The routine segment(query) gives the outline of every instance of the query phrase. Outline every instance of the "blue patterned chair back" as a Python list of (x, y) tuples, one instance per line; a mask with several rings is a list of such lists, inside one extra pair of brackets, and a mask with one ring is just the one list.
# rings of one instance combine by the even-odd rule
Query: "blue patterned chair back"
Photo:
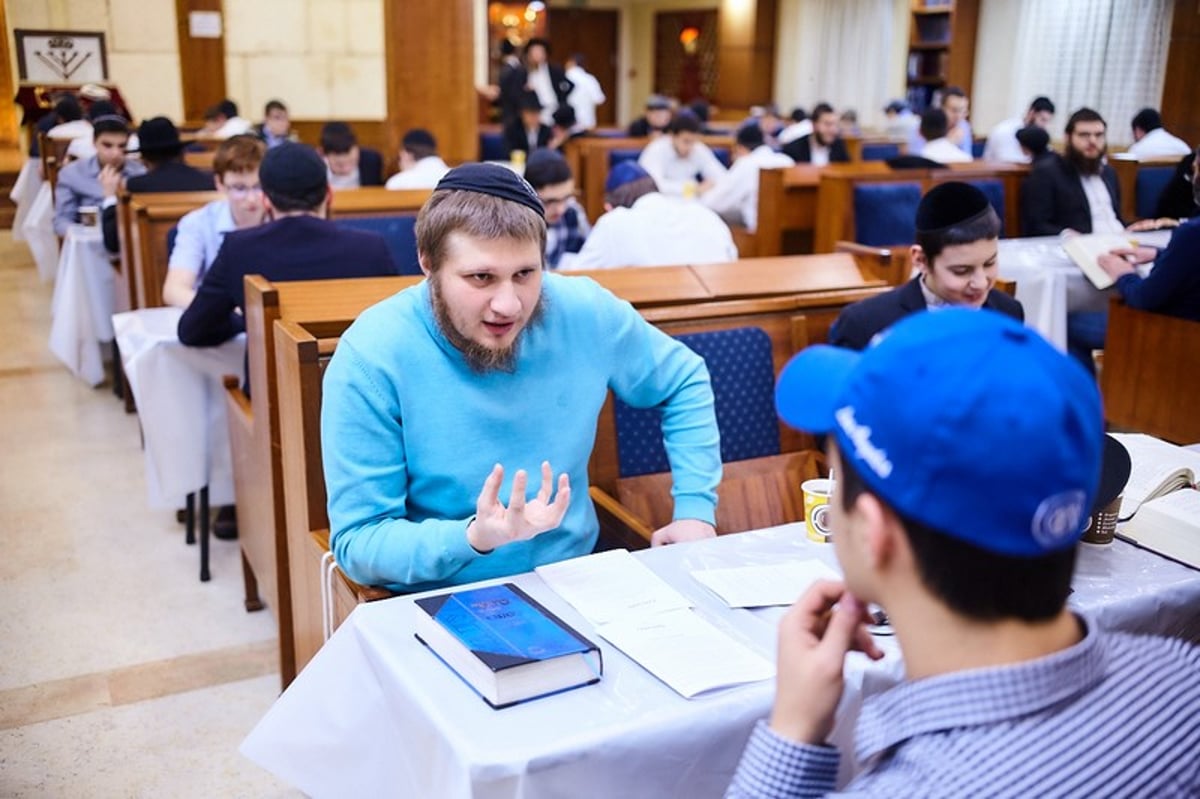
[(1000, 236), (1004, 238), (1005, 202), (1004, 182), (999, 179), (968, 180), (969, 184), (979, 189), (986, 197), (995, 210), (1001, 222), (1001, 231)]
[(885, 161), (890, 158), (898, 157), (901, 153), (899, 144), (886, 142), (875, 142), (871, 143), (864, 143), (862, 147), (862, 161)]
[(416, 214), (353, 218), (338, 218), (334, 220), (340, 227), (373, 232), (384, 237), (401, 274), (406, 275), (421, 275), (416, 249), (415, 228)]
[(499, 131), (480, 132), (480, 160), (485, 161), (493, 160), (498, 161), (505, 161), (509, 159), (509, 153), (505, 144), (503, 132)]
[(1167, 186), (1173, 178), (1175, 173), (1175, 166), (1156, 166), (1154, 167), (1142, 167), (1137, 170), (1135, 182), (1135, 212), (1139, 218), (1150, 218), (1155, 216), (1159, 199)]
[[(720, 433), (722, 462), (728, 462), (779, 454), (781, 450), (778, 424), (774, 404), (774, 388), (775, 378), (770, 337), (759, 327), (747, 327), (682, 335), (677, 338), (704, 359), (710, 374), (715, 401), (715, 409)], [(669, 471), (670, 467), (663, 444), (661, 428), (661, 411), (657, 408), (637, 409), (616, 398), (614, 405), (617, 435), (618, 467), (622, 478)]]
[(916, 212), (921, 196), (921, 185), (917, 182), (886, 182), (882, 183), (862, 183), (854, 187), (853, 197), (855, 228), (855, 239), (858, 243), (876, 247), (912, 243), (914, 235)]

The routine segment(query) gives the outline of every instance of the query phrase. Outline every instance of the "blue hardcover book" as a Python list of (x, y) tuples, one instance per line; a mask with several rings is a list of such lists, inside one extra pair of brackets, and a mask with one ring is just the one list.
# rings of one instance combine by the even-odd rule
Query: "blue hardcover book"
[(602, 660), (599, 648), (510, 582), (476, 589), (456, 591), (415, 600), (420, 611), (416, 636), (495, 709), (526, 700), (597, 682), (602, 674)]

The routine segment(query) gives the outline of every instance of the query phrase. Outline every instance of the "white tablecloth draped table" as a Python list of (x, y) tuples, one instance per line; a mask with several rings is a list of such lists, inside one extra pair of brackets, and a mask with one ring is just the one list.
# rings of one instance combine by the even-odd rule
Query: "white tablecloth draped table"
[(55, 278), (59, 257), (59, 241), (53, 227), (54, 211), (54, 199), (49, 182), (43, 181), (37, 191), (29, 206), (27, 214), (21, 224), (21, 235), (28, 245), (37, 266), (39, 276), (43, 282), (49, 282)]
[[(1024, 308), (1027, 325), (1037, 330), (1049, 341), (1061, 350), (1066, 351), (1068, 313), (1079, 311), (1106, 311), (1111, 290), (1097, 290), (1062, 248), (1059, 236), (1001, 239), (999, 243), (999, 275), (1016, 283), (1016, 296)], [(1130, 234), (1144, 245), (1164, 247), (1170, 239), (1170, 230)]]
[(151, 508), (176, 509), (184, 506), (186, 495), (208, 486), (211, 505), (234, 504), (233, 478), (223, 383), (224, 375), (243, 375), (245, 344), (244, 334), (217, 347), (187, 347), (180, 343), (176, 332), (181, 309), (164, 307), (115, 314), (112, 318), (126, 379), (135, 397), (144, 440), (146, 478)]
[(99, 228), (75, 224), (70, 227), (64, 240), (58, 263), (58, 271), (52, 299), (52, 319), (49, 343), (51, 351), (76, 375), (94, 387), (105, 379), (102, 344), (111, 342), (114, 336), (111, 318), (114, 310), (115, 274)]
[[(775, 686), (770, 680), (684, 699), (613, 647), (532, 572), (510, 579), (601, 646), (605, 668), (601, 683), (497, 711), (491, 709), (414, 638), (412, 596), (360, 605), (270, 710), (240, 748), (246, 756), (312, 796), (396, 795), (500, 799), (581, 796), (709, 797), (722, 795), (755, 721), (768, 714)], [(1071, 603), (1089, 611), (1102, 627), (1200, 638), (1200, 573), (1119, 541), (1105, 547), (1082, 545)], [(731, 610), (690, 576), (692, 570), (814, 557), (835, 564), (832, 547), (807, 541), (802, 525), (789, 526), (639, 552), (635, 555), (694, 602), (704, 617), (773, 661), (777, 623), (784, 609)], [(832, 741), (845, 753), (853, 753), (853, 731), (863, 699), (896, 683), (904, 671), (894, 638), (879, 638), (888, 656), (876, 664), (854, 653), (846, 661), (846, 687)], [(852, 754), (842, 757), (842, 782), (853, 776)]]
[(20, 171), (9, 196), (16, 208), (12, 226), (12, 237), (14, 241), (25, 241), (23, 226), (41, 187), (44, 182), (40, 172), (40, 160), (31, 158), (26, 160)]

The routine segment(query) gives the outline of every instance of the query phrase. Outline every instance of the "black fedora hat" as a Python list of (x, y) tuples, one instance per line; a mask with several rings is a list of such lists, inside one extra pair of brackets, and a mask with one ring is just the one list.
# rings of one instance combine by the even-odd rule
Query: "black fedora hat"
[(160, 116), (143, 121), (137, 130), (138, 140), (138, 152), (154, 155), (168, 155), (180, 152), (183, 147), (177, 127), (167, 118)]

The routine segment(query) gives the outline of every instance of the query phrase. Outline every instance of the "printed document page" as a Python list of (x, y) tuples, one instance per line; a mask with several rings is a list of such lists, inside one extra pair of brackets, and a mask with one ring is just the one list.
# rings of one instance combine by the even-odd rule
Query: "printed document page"
[(773, 664), (715, 627), (691, 609), (679, 609), (647, 616), (637, 614), (598, 626), (596, 632), (687, 699), (708, 690), (768, 679), (775, 675)]
[(691, 576), (716, 594), (731, 608), (742, 608), (790, 605), (812, 584), (819, 579), (841, 580), (840, 573), (816, 558), (772, 564), (744, 566), (693, 571)]
[(618, 618), (634, 616), (644, 618), (664, 611), (691, 607), (692, 603), (626, 550), (610, 550), (538, 567), (534, 570), (548, 586), (594, 625), (600, 625)]

